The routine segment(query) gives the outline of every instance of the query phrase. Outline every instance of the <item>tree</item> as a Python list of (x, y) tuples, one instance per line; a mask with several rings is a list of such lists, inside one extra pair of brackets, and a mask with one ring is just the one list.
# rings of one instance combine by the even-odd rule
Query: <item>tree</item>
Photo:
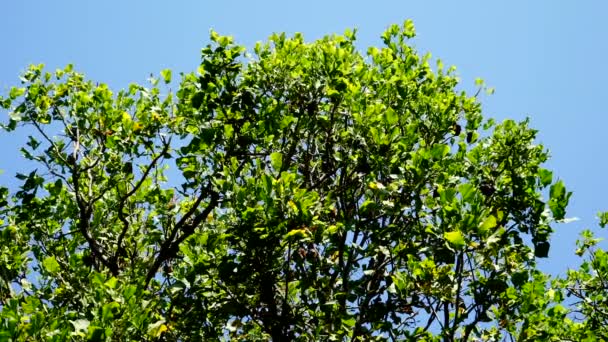
[(306, 44), (301, 36), (273, 35), (267, 43), (257, 43), (251, 56), (230, 38), (211, 32), (212, 44), (203, 49), (197, 73), (183, 74), (176, 92), (171, 92), (172, 72), (165, 70), (146, 87), (134, 84), (114, 94), (107, 85), (86, 80), (70, 66), (50, 74), (40, 65), (29, 68), (1, 104), (11, 113), (5, 131), (24, 129), (30, 134), (21, 154), (39, 166), (16, 176), (20, 183), (13, 191), (3, 187), (0, 263), (0, 336), (6, 340), (160, 340), (171, 341), (233, 339), (250, 340), (471, 340), (521, 334), (530, 318), (547, 316), (521, 302), (521, 293), (545, 292), (547, 278), (536, 270), (535, 259), (548, 256), (552, 222), (563, 219), (570, 194), (542, 165), (549, 158), (546, 150), (534, 142), (536, 132), (525, 122), (484, 120), (476, 97), (458, 91), (453, 68), (431, 67), (430, 56), (421, 56), (407, 43), (415, 34), (412, 22), (390, 26), (382, 36), (383, 47), (357, 51), (353, 30)]

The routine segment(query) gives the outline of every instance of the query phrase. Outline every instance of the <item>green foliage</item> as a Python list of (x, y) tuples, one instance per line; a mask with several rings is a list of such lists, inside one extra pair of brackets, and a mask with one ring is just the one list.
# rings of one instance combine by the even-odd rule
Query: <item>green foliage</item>
[(600, 218), (600, 224), (599, 222), (600, 227), (604, 228), (608, 223), (608, 212), (599, 212), (598, 215), (599, 220)]
[[(483, 120), (477, 99), (455, 90), (457, 78), (439, 65), (436, 70), (407, 43), (416, 33), (410, 20), (391, 27), (382, 35), (383, 46), (360, 53), (355, 47), (355, 31), (306, 43), (300, 34), (291, 37), (275, 34), (248, 54), (230, 38), (211, 32), (212, 44), (204, 48), (197, 72), (183, 75), (175, 94), (152, 78), (150, 88), (134, 84), (118, 92), (88, 80), (70, 67), (48, 74), (41, 65), (30, 67), (22, 77), (22, 88), (12, 88), (8, 97), (0, 101), (9, 110), (8, 133), (23, 128), (30, 136), (22, 151), (23, 157), (38, 164), (37, 169), (17, 175), (19, 185), (11, 192), (1, 188), (0, 340), (137, 340), (169, 341), (234, 339), (251, 340), (413, 340), (498, 339), (509, 334), (538, 339), (540, 330), (564, 319), (567, 310), (558, 304), (562, 290), (546, 290), (548, 279), (535, 269), (535, 258), (548, 256), (552, 221), (563, 219), (570, 195), (561, 181), (553, 182), (552, 172), (540, 167), (549, 157), (526, 122)], [(587, 268), (604, 269), (606, 256), (598, 252)], [(166, 85), (172, 82), (171, 70), (163, 70), (160, 76)], [(542, 198), (549, 186), (549, 200)]]

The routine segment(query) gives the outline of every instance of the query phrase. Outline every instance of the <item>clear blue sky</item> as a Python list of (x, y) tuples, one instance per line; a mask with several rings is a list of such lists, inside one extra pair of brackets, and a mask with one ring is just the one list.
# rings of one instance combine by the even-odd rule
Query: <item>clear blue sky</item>
[[(608, 70), (604, 64), (608, 59), (608, 2), (604, 1), (421, 1), (261, 1), (160, 1), (156, 0), (102, 1), (9, 1), (4, 3), (0, 15), (0, 92), (5, 94), (9, 87), (18, 83), (18, 75), (31, 63), (45, 63), (50, 70), (72, 63), (90, 79), (108, 83), (113, 87), (125, 87), (131, 82), (143, 82), (149, 75), (165, 68), (187, 72), (196, 70), (201, 47), (207, 44), (209, 28), (235, 36), (236, 40), (250, 47), (258, 40), (263, 40), (273, 32), (302, 32), (308, 40), (353, 27), (359, 28), (359, 47), (380, 44), (379, 36), (387, 25), (412, 18), (419, 36), (413, 42), (421, 52), (429, 52), (443, 60), (445, 65), (456, 65), (464, 89), (473, 89), (474, 78), (480, 77), (497, 90), (493, 96), (482, 98), (485, 117), (522, 119), (529, 115), (533, 127), (540, 130), (539, 141), (551, 150), (552, 158), (548, 165), (574, 192), (567, 216), (580, 217), (580, 221), (556, 227), (549, 259), (541, 263), (544, 269), (556, 273), (579, 262), (574, 256), (574, 241), (582, 228), (597, 226), (596, 211), (608, 209), (605, 193), (608, 188), (608, 158), (604, 152), (608, 118), (606, 109)], [(0, 183), (7, 184), (21, 164), (14, 137), (0, 136), (3, 152), (0, 168), (7, 172), (0, 177)], [(606, 231), (597, 231), (600, 236), (607, 236)]]

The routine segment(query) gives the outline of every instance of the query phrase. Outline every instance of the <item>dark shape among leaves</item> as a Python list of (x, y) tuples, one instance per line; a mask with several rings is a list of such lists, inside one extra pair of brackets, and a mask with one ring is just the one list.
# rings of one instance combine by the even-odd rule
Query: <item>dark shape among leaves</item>
[[(232, 339), (277, 341), (469, 339), (499, 337), (524, 331), (528, 321), (509, 294), (537, 280), (534, 257), (547, 257), (552, 217), (562, 218), (569, 196), (561, 182), (554, 183), (541, 165), (548, 157), (525, 122), (487, 123), (484, 135), (479, 135), (482, 119), (477, 98), (455, 91), (456, 77), (439, 65), (435, 70), (406, 43), (415, 33), (409, 20), (402, 27), (393, 25), (383, 35), (384, 47), (370, 48), (364, 56), (355, 48), (353, 31), (306, 44), (301, 36), (273, 35), (268, 43), (256, 45), (253, 58), (229, 38), (212, 33), (213, 44), (203, 49), (198, 73), (184, 74), (175, 94), (152, 82), (151, 89), (132, 84), (127, 91), (112, 92), (106, 85), (90, 82), (69, 67), (51, 74), (34, 65), (23, 76), (23, 88), (14, 88), (1, 104), (11, 111), (7, 131), (26, 126), (31, 137), (22, 155), (39, 164), (38, 171), (17, 176), (23, 182), (12, 196), (3, 188), (2, 263), (0, 267), (0, 340), (158, 340), (171, 341)], [(550, 205), (544, 201), (540, 191), (551, 185)], [(171, 73), (163, 70), (162, 79), (170, 84)]]

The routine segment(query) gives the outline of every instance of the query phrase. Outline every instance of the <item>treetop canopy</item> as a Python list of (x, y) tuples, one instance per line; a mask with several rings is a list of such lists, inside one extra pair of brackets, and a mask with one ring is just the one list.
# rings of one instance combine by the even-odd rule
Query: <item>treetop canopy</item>
[(275, 34), (249, 52), (230, 38), (211, 31), (212, 43), (203, 49), (197, 72), (182, 74), (178, 86), (167, 69), (147, 87), (135, 84), (114, 93), (106, 84), (90, 81), (70, 67), (51, 73), (32, 65), (0, 103), (10, 114), (4, 130), (26, 129), (30, 137), (20, 152), (39, 167), (17, 174), (18, 185), (2, 189), (0, 242), (0, 340), (158, 340), (171, 341), (233, 339), (250, 340), (413, 340), (498, 339), (505, 336), (543, 337), (549, 329), (533, 320), (562, 323), (567, 309), (553, 309), (563, 290), (545, 291), (548, 278), (536, 269), (535, 259), (548, 256), (552, 223), (563, 219), (570, 194), (543, 164), (549, 156), (544, 147), (535, 143), (536, 132), (525, 122), (484, 120), (476, 97), (456, 90), (455, 72), (418, 54), (407, 42), (416, 34), (411, 20), (391, 27), (382, 35), (382, 44), (363, 53), (355, 47), (355, 30), (306, 43), (301, 35)]

